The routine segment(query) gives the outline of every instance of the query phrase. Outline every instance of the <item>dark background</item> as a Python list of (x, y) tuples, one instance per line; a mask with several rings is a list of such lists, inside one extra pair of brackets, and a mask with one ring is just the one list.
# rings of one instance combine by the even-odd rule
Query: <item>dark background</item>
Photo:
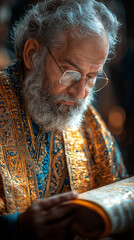
[[(121, 42), (117, 46), (116, 52), (117, 52), (116, 56), (109, 62), (106, 64), (105, 69), (109, 79), (109, 84), (103, 90), (96, 94), (96, 99), (94, 104), (100, 113), (108, 127), (116, 139), (123, 155), (125, 164), (129, 173), (132, 174), (134, 173), (134, 93), (134, 76), (133, 72), (134, 66), (134, 12), (132, 4), (132, 1), (124, 0), (106, 0), (102, 1), (117, 15), (117, 17), (122, 24), (120, 30)], [(6, 1), (0, 0), (0, 6), (4, 1), (4, 4), (9, 4), (11, 12), (11, 16), (10, 21), (7, 22), (8, 32), (3, 43), (8, 52), (11, 59), (15, 58), (13, 48), (11, 42), (10, 35), (10, 31), (15, 21), (19, 20), (26, 10), (32, 3), (36, 3), (38, 1), (26, 0), (8, 0)]]

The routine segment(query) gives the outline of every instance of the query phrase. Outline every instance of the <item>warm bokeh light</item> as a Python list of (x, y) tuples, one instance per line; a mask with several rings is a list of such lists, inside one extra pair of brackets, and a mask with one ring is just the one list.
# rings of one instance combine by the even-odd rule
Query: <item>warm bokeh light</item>
[(126, 114), (123, 108), (119, 106), (115, 106), (112, 108), (111, 109), (108, 116), (108, 124), (111, 131), (115, 136), (119, 135), (123, 132), (125, 120), (126, 120)]

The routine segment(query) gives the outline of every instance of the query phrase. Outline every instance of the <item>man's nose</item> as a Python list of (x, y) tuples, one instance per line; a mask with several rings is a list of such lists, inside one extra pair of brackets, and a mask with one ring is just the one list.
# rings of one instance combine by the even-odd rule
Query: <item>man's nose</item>
[(69, 93), (73, 94), (77, 99), (85, 99), (85, 98), (88, 94), (88, 93), (85, 88), (85, 79), (82, 78), (81, 80), (72, 86), (68, 88)]

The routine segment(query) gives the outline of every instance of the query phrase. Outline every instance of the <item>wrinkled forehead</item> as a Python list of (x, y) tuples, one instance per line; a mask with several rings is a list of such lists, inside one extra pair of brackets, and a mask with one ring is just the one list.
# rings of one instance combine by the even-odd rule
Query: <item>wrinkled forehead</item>
[(102, 70), (104, 64), (107, 58), (109, 49), (109, 43), (108, 38), (106, 33), (103, 33), (102, 36), (89, 36), (82, 38), (74, 38), (69, 35), (66, 36), (64, 44), (63, 44), (57, 49), (53, 51), (54, 55), (59, 62), (62, 63), (68, 63), (68, 64), (72, 63), (72, 65), (77, 66), (77, 65), (85, 67), (90, 65), (95, 69), (93, 70), (97, 69), (97, 71)]

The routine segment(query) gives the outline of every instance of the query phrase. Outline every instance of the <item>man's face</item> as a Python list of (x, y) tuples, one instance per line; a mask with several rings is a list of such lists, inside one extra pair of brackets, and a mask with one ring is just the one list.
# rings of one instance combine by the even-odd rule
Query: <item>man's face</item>
[[(107, 35), (105, 34), (101, 37), (89, 37), (82, 39), (74, 39), (69, 36), (67, 36), (65, 43), (61, 45), (59, 49), (51, 50), (52, 55), (50, 54), (48, 55), (46, 63), (45, 77), (43, 83), (43, 87), (49, 89), (50, 93), (53, 95), (61, 94), (64, 95), (72, 94), (76, 99), (85, 99), (89, 93), (85, 90), (85, 77), (89, 76), (94, 77), (102, 70), (108, 54), (108, 49), (109, 47)], [(53, 58), (54, 57), (56, 61), (62, 70), (64, 72), (68, 70), (72, 70), (80, 72), (82, 77), (81, 80), (72, 86), (68, 87), (61, 85), (59, 81), (63, 74), (55, 62)], [(73, 105), (74, 103), (73, 101), (71, 102), (62, 101), (63, 104), (68, 105)]]
[[(50, 49), (52, 54), (48, 54), (46, 58), (45, 65), (42, 57), (44, 53), (43, 52), (41, 56), (39, 61), (34, 62), (34, 67), (26, 77), (24, 84), (24, 92), (30, 114), (33, 119), (37, 124), (42, 126), (45, 131), (49, 131), (58, 129), (60, 131), (64, 129), (68, 126), (75, 127), (79, 127), (83, 119), (84, 112), (86, 111), (89, 104), (91, 104), (92, 96), (92, 91), (88, 92), (86, 91), (85, 86), (86, 81), (85, 77), (89, 76), (93, 77), (97, 76), (97, 73), (101, 71), (106, 60), (108, 52), (108, 40), (106, 34), (102, 37), (88, 37), (84, 39), (73, 39), (67, 36), (65, 43), (60, 46), (59, 48), (54, 50)], [(68, 70), (72, 70), (80, 72), (82, 77), (78, 82), (68, 87), (62, 85), (58, 82), (62, 76), (62, 72), (61, 71), (54, 60), (53, 57), (54, 57), (63, 72)]]

